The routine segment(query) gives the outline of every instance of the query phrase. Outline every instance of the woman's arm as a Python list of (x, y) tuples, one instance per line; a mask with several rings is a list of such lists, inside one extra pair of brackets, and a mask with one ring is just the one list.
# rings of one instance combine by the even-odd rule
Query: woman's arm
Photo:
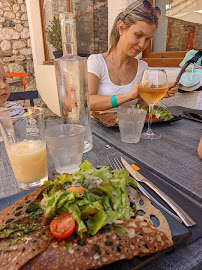
[[(100, 111), (107, 110), (112, 108), (111, 99), (112, 96), (110, 96), (98, 95), (99, 81), (100, 83), (98, 76), (95, 75), (95, 74), (88, 72), (88, 84), (90, 96), (90, 107), (91, 111)], [(136, 99), (138, 96), (138, 82), (136, 82), (132, 89), (127, 93), (118, 95), (115, 95), (115, 96), (117, 100), (117, 104), (120, 105), (128, 101), (130, 101)]]

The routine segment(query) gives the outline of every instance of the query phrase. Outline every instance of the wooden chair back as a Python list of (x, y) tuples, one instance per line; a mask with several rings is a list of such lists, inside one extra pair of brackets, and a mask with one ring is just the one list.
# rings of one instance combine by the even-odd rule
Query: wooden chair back
[(10, 93), (10, 95), (8, 99), (8, 101), (27, 100), (30, 99), (30, 106), (33, 107), (34, 105), (34, 99), (37, 99), (39, 97), (38, 92), (37, 90), (33, 90), (35, 91), (30, 91), (18, 92), (14, 92)]
[(24, 91), (26, 91), (26, 87), (28, 83), (27, 79), (28, 75), (28, 73), (6, 73), (6, 76), (9, 77), (19, 77), (24, 78), (23, 81)]

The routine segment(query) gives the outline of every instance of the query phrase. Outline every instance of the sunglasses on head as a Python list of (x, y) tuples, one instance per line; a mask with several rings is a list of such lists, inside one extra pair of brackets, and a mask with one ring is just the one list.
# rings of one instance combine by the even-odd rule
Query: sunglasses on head
[[(162, 17), (161, 16), (161, 12), (160, 8), (156, 6), (157, 7), (153, 7), (151, 3), (147, 0), (144, 0), (143, 2), (144, 7), (146, 11), (146, 12), (151, 13), (154, 9), (154, 11), (158, 18)], [(133, 11), (143, 3), (141, 3), (140, 3), (131, 10), (124, 16), (123, 20)]]

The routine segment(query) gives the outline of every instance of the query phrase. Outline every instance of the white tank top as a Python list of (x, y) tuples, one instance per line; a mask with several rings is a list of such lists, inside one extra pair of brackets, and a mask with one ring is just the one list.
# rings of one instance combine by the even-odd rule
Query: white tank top
[(134, 79), (130, 84), (119, 86), (112, 83), (109, 76), (107, 65), (102, 55), (103, 54), (94, 54), (90, 55), (87, 62), (88, 66), (88, 72), (95, 74), (99, 79), (100, 80), (98, 92), (98, 95), (117, 95), (127, 93), (131, 90), (136, 81), (140, 80), (141, 75), (144, 70), (148, 68), (148, 64), (145, 61), (137, 59), (138, 63), (138, 67), (136, 75)]

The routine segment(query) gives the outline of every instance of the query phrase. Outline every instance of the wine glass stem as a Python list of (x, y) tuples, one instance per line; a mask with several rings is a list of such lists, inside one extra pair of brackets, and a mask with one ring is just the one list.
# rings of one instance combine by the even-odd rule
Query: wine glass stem
[(148, 127), (147, 134), (152, 134), (153, 133), (151, 129), (152, 121), (152, 116), (153, 106), (155, 105), (151, 104), (149, 106), (149, 112)]

